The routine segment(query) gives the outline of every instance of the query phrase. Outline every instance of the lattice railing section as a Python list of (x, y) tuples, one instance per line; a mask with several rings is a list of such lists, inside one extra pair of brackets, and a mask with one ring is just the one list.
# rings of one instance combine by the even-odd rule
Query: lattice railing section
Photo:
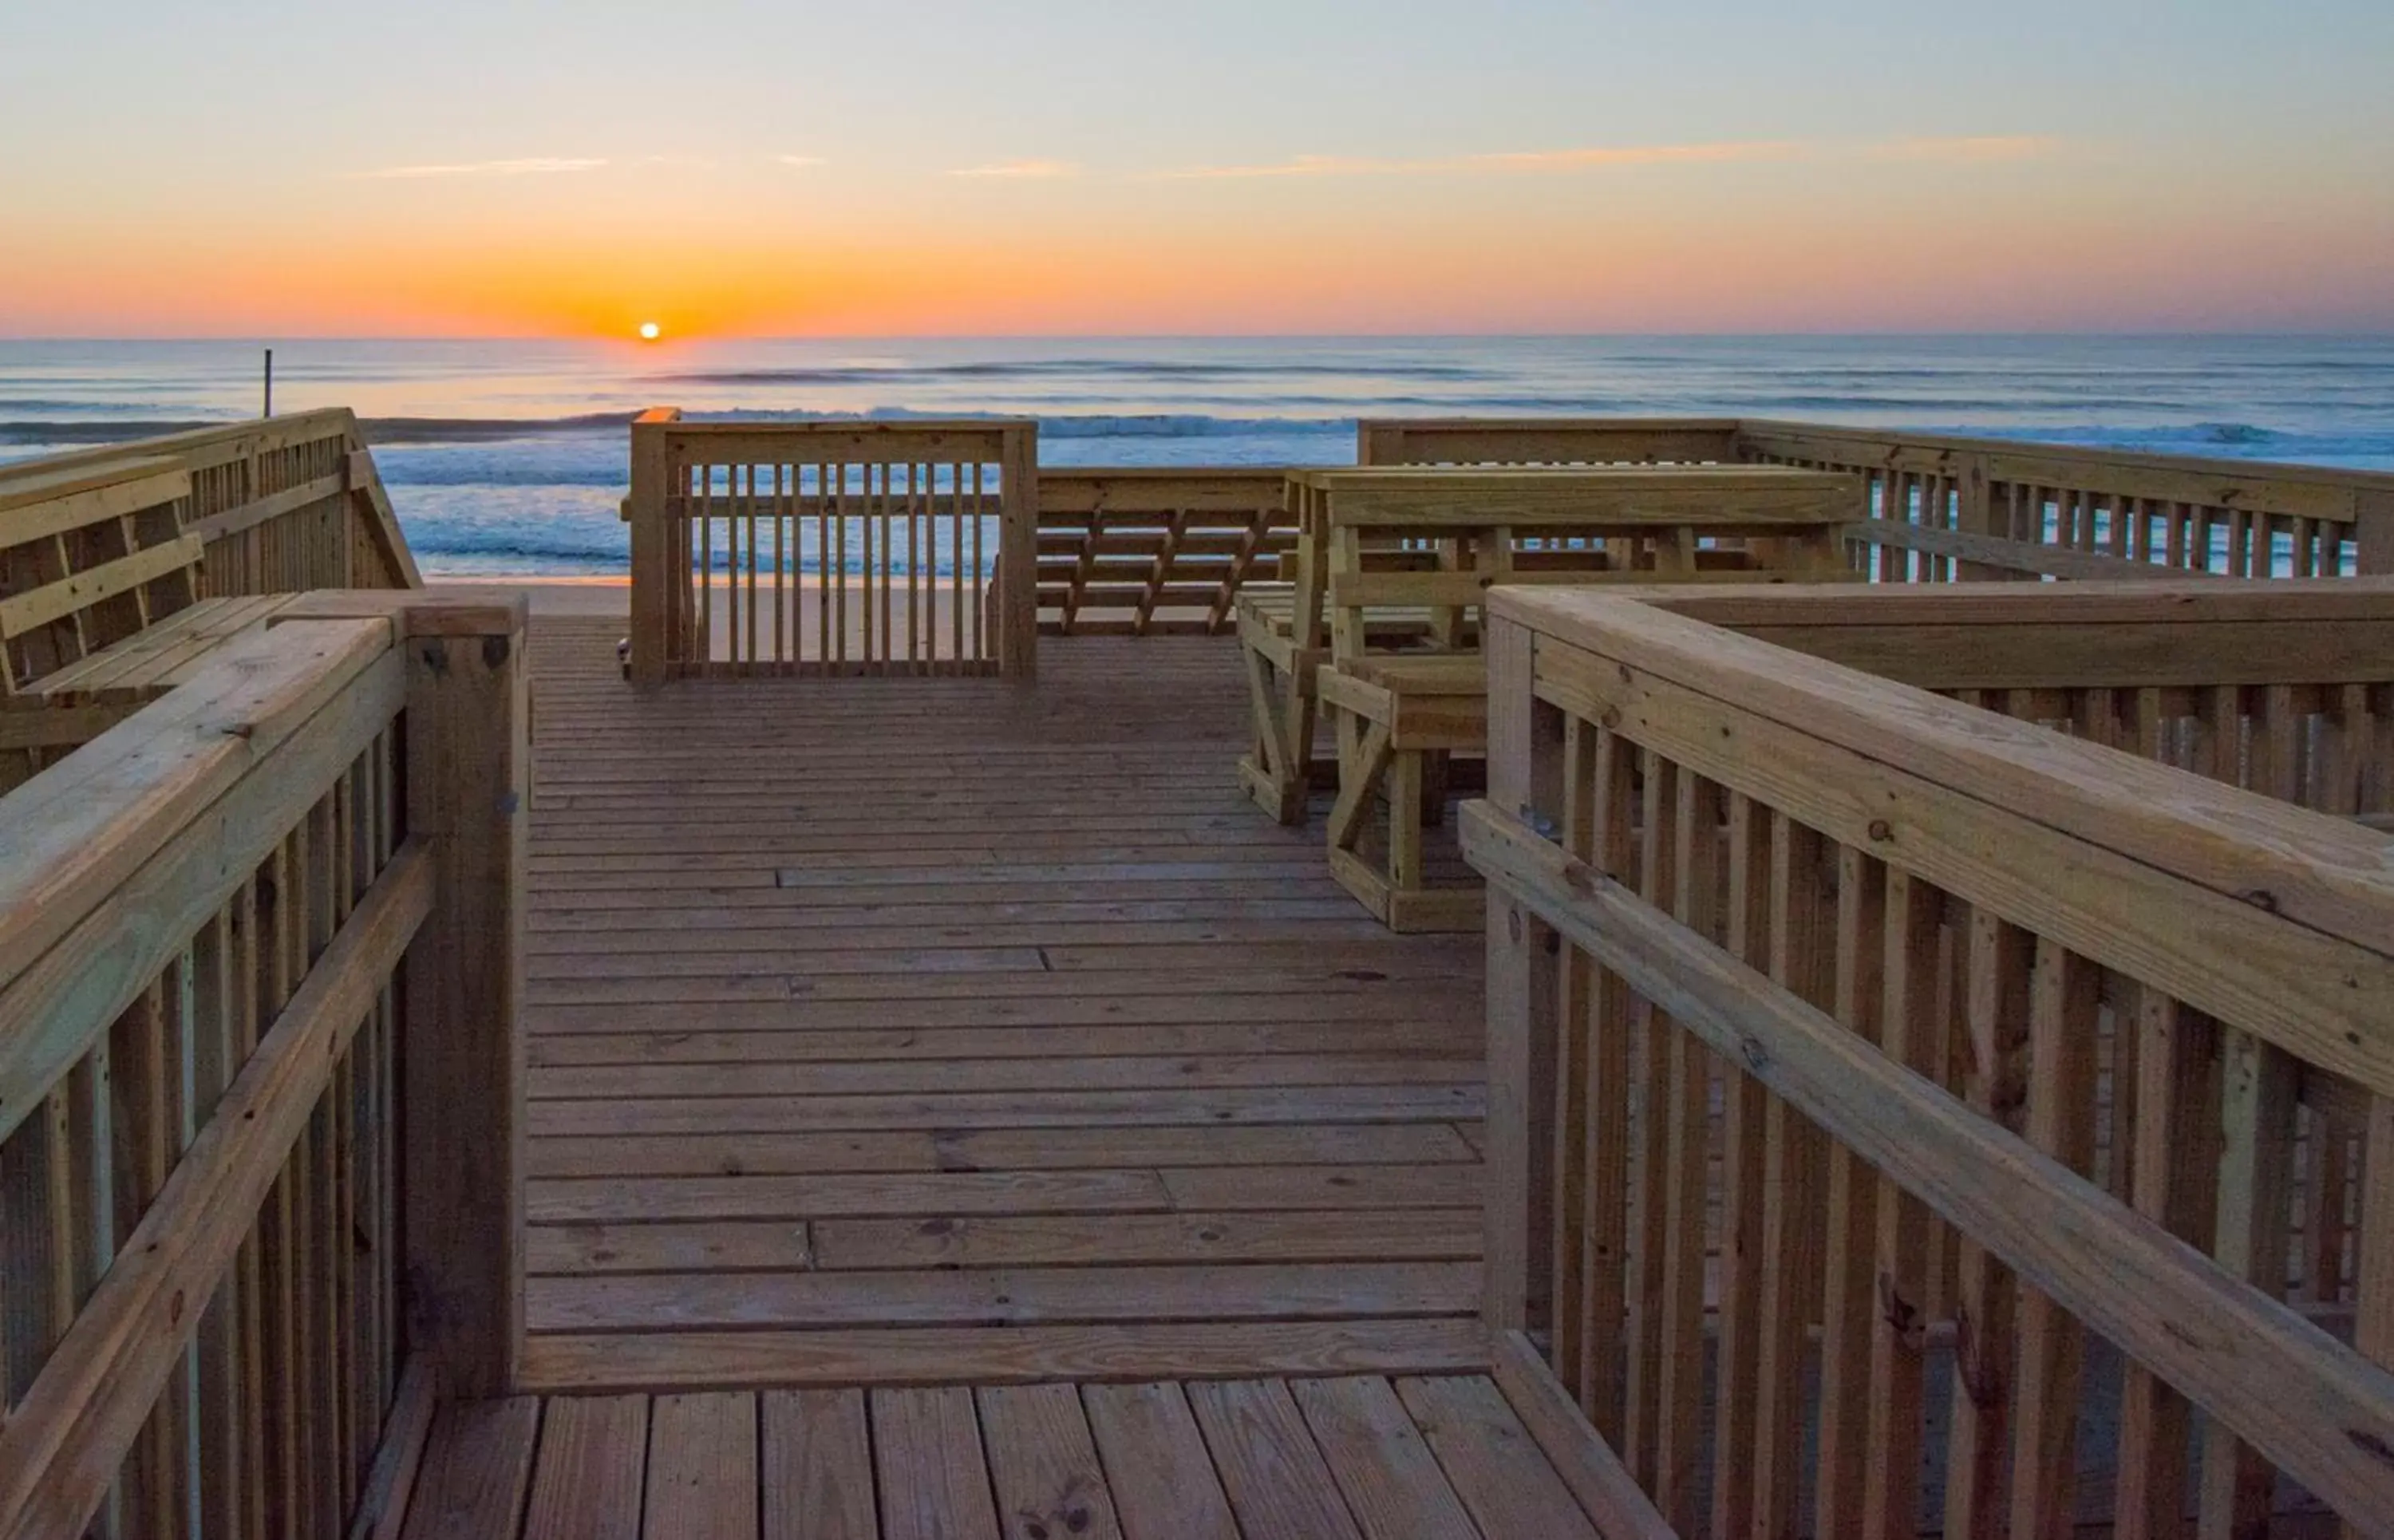
[[(2394, 1185), (2375, 1178), (2394, 1146), (2394, 897), (2387, 835), (1630, 601), (1500, 595), (1491, 626), (1491, 798), (1466, 810), (1466, 849), (1490, 879), (1490, 1319), (1506, 1351), (1536, 1354), (1615, 1456), (1624, 1532), (1666, 1520), (1683, 1533), (2019, 1534), (2115, 1522), (2123, 1533), (2262, 1533), (2273, 1509), (2328, 1507), (2369, 1533), (2394, 1507)], [(2305, 730), (2266, 709), (2241, 730), (2243, 757), (2268, 763)]]
[(790, 674), (1029, 674), (1035, 642), (1033, 549), (1037, 487), (1033, 428), (1019, 423), (685, 423), (663, 410), (635, 425), (633, 494), (625, 507), (634, 534), (632, 671), (635, 678)]
[(436, 1379), (467, 1394), (506, 1383), (520, 1322), (512, 1204), (512, 893), (523, 769), (520, 610), (334, 593), (309, 617), (234, 641), (191, 681), (0, 800), (0, 1204), (1, 1533), (341, 1536), (389, 1495), (386, 1433), (423, 1427)]

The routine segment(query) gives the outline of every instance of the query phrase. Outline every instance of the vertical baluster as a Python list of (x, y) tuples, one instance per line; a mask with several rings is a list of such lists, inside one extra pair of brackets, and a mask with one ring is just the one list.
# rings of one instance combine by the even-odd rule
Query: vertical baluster
[[(1637, 1119), (1636, 1198), (1629, 1268), (1628, 1338), (1624, 1457), (1631, 1472), (1651, 1494), (1658, 1490), (1661, 1415), (1668, 1188), (1664, 1046), (1671, 1032), (1667, 1018), (1646, 1003), (1640, 1012), (1637, 1078), (1645, 1090)], [(1678, 768), (1650, 751), (1641, 751), (1643, 793), (1640, 823), (1639, 897), (1660, 908), (1670, 908), (1677, 863), (1668, 854), (1677, 823)]]
[[(1634, 999), (1624, 980), (1576, 953), (1567, 982), (1564, 1018), (1585, 1041), (1585, 1139), (1578, 1149), (1557, 1155), (1582, 1169), (1579, 1275), (1584, 1282), (1576, 1303), (1577, 1362), (1557, 1362), (1593, 1423), (1616, 1446), (1624, 1437), (1625, 1374), (1625, 1259), (1629, 1248), (1631, 1059)], [(1616, 880), (1635, 880), (1635, 749), (1625, 739), (1601, 728), (1585, 728), (1579, 741), (1580, 759), (1570, 770), (1567, 830), (1574, 853)], [(1559, 1316), (1565, 1297), (1558, 1287)]]
[[(1550, 1234), (1528, 1237), (1531, 1244), (1549, 1244), (1553, 1303), (1549, 1358), (1564, 1384), (1576, 1389), (1581, 1384), (1589, 1332), (1585, 1305), (1596, 1285), (1588, 1275), (1589, 1169), (1584, 1158), (1594, 1139), (1591, 1090), (1594, 1016), (1592, 994), (1601, 969), (1589, 955), (1565, 941), (1562, 945), (1558, 976), (1552, 1112), (1553, 1147), (1549, 1161), (1553, 1184)], [(1598, 727), (1567, 714), (1563, 730), (1562, 839), (1565, 849), (1585, 860), (1596, 838)]]
[[(1827, 1230), (1823, 1293), (1815, 1533), (1825, 1535), (1848, 1533), (1863, 1507), (1863, 1489), (1872, 1454), (1867, 1442), (1869, 1345), (1874, 1309), (1874, 1173), (1859, 1156), (1833, 1141), (1827, 1166)], [(1887, 886), (1885, 866), (1849, 848), (1838, 848), (1838, 898), (1835, 1013), (1845, 1025), (1870, 1042), (1879, 1038)]]
[[(2139, 1086), (2132, 1201), (2138, 1211), (2201, 1250), (2211, 1248), (2218, 1172), (2218, 1041), (2216, 1024), (2149, 986), (2140, 992), (2134, 1029), (2142, 1039), (2137, 1060)], [(2183, 1396), (2132, 1359), (2123, 1365), (2115, 1516), (2117, 1540), (2164, 1540), (2183, 1533), (2189, 1475), (2190, 1409)]]
[(972, 656), (977, 664), (985, 664), (991, 660), (991, 652), (985, 631), (988, 602), (988, 577), (985, 559), (983, 531), (986, 495), (985, 467), (980, 461), (972, 463), (971, 519), (973, 583), (970, 606), (971, 615)]
[[(1955, 1540), (1982, 1540), (2006, 1528), (2008, 1440), (2013, 1413), (2017, 1287), (2009, 1270), (1966, 1234), (1961, 1241), (1955, 1300), (1955, 1358), (1946, 1471), (1946, 1533)], [(1964, 1096), (1974, 1112), (2018, 1132), (2026, 1104), (2033, 937), (1989, 910), (1973, 908), (1968, 917), (1964, 1010), (1967, 1048), (1962, 1077)]]
[[(2015, 1537), (2064, 1537), (2073, 1529), (2076, 1421), (2084, 1351), (2082, 1328), (2062, 1307), (2038, 1290), (2023, 1288), (2019, 1308), (2019, 1384), (2012, 1489)], [(2030, 1064), (2026, 1133), (2029, 1142), (2083, 1176), (2093, 1170), (2099, 970), (2051, 939), (2039, 937), (2032, 973)]]
[(738, 525), (734, 540), (735, 559), (731, 585), (740, 591), (739, 616), (731, 644), (743, 674), (760, 673), (760, 628), (757, 586), (759, 558), (756, 489), (757, 466), (750, 460), (730, 467), (727, 474), (733, 495), (730, 510)]
[(848, 467), (842, 463), (833, 467), (835, 483), (833, 504), (833, 516), (838, 556), (836, 601), (834, 627), (837, 661), (842, 666), (832, 671), (844, 673), (848, 655), (848, 559), (847, 489)]
[(791, 576), (788, 546), (795, 541), (795, 501), (793, 494), (796, 467), (777, 463), (773, 468), (773, 503), (771, 518), (773, 535), (772, 580), (774, 659), (776, 674), (791, 674), (792, 637), (788, 601)]
[[(264, 1401), (265, 1448), (262, 1484), (268, 1529), (282, 1537), (300, 1533), (304, 1514), (298, 1402), (297, 1292), (293, 1168), (287, 1162), (277, 1177), (261, 1212), (258, 1230), (262, 1270), (264, 1345), (256, 1362)], [(271, 853), (259, 885), (257, 908), (258, 1033), (262, 1037), (290, 994), (295, 928), (292, 843), (287, 839)]]
[[(1918, 1533), (1929, 1234), (1927, 1209), (1890, 1178), (1876, 1181), (1874, 1204), (1878, 1300), (1871, 1334), (1867, 1434), (1872, 1468), (1864, 1494), (1863, 1533), (1883, 1540)], [(1881, 1032), (1887, 1058), (1921, 1073), (1929, 1069), (1934, 1039), (1944, 1034), (1936, 1012), (1942, 894), (1907, 873), (1891, 869), (1885, 875)]]
[[(1763, 1098), (1761, 1263), (1757, 1292), (1758, 1326), (1754, 1375), (1756, 1401), (1750, 1534), (1775, 1538), (1797, 1533), (1803, 1452), (1809, 1409), (1804, 1384), (1811, 1325), (1819, 1316), (1822, 1247), (1822, 1139), (1818, 1129), (1774, 1094)], [(1783, 815), (1773, 814), (1770, 839), (1769, 972), (1774, 981), (1817, 1007), (1834, 1006), (1835, 899), (1824, 840), (1817, 832)], [(1715, 1457), (1733, 1461), (1741, 1452), (1722, 1448)]]
[[(1761, 1389), (1757, 1381), (1765, 1196), (1764, 1093), (1759, 1084), (1737, 1064), (1722, 1061), (1721, 1217), (1718, 1228), (1718, 1310), (1712, 1531), (1721, 1540), (1746, 1533), (1753, 1521), (1754, 1466), (1744, 1454), (1754, 1446)], [(1728, 808), (1726, 949), (1752, 967), (1768, 968), (1771, 952), (1771, 824), (1769, 811), (1743, 794), (1732, 794)]]

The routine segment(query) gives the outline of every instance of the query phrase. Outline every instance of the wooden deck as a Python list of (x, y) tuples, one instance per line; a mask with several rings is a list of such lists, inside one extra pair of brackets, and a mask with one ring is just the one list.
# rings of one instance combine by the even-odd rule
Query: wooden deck
[(536, 1398), (445, 1407), (432, 1433), (407, 1517), (406, 1540), (467, 1535), (489, 1540), (750, 1540), (757, 1536), (852, 1540), (1393, 1540), (1595, 1539), (1597, 1531), (1495, 1383), (1482, 1375), (1174, 1383), (852, 1389)]
[(1331, 881), (1318, 828), (1285, 830), (1256, 815), (1233, 783), (1245, 708), (1234, 642), (1202, 638), (1051, 640), (1035, 686), (988, 678), (691, 681), (637, 694), (616, 673), (618, 622), (544, 618), (534, 624), (536, 791), (530, 884), (529, 1388), (550, 1391), (1417, 1373), (1480, 1368), (1480, 939), (1392, 937)]

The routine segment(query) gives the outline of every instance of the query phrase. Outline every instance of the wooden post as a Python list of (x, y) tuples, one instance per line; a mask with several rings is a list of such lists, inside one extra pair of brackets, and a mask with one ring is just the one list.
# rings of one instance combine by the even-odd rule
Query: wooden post
[(1035, 677), (1037, 624), (1036, 546), (1038, 531), (1038, 480), (1035, 424), (1026, 423), (1005, 430), (1000, 467), (1002, 501), (997, 596), (1001, 617), (997, 631), (999, 670), (1004, 677), (1026, 680)]
[[(1546, 1330), (1551, 1286), (1552, 1119), (1559, 1003), (1558, 934), (1493, 880), (1487, 885), (1487, 1086), (1483, 1319), (1493, 1332)], [(1559, 714), (1534, 700), (1532, 632), (1518, 622), (1492, 613), (1487, 620), (1485, 652), (1489, 676), (1488, 800), (1500, 813), (1532, 822), (1558, 811), (1561, 741)]]
[(669, 586), (689, 581), (686, 572), (677, 573), (667, 520), (667, 425), (679, 419), (678, 408), (655, 408), (642, 414), (632, 426), (629, 475), (630, 488), (625, 512), (630, 526), (631, 679), (638, 685), (661, 683), (667, 676), (669, 618), (677, 609)]
[[(1957, 530), (1967, 535), (2011, 538), (2010, 531), (1994, 529), (1995, 513), (1988, 465), (1985, 455), (1970, 454), (1955, 458), (1952, 471), (1957, 494)], [(1958, 574), (1965, 582), (2026, 578), (2029, 574), (2013, 573), (1977, 562), (1961, 561)]]
[(2361, 575), (2394, 573), (2394, 491), (2360, 491), (2355, 494), (2357, 571)]
[(530, 782), (523, 601), (416, 606), (402, 612), (409, 686), (405, 720), (407, 816), (410, 837), (428, 842), (437, 881), (432, 909), (407, 956), (402, 1037), (403, 1275), (410, 1349), (432, 1368), (444, 1395), (477, 1399), (508, 1393), (515, 1381), (524, 1318), (522, 1108), (525, 1054), (519, 1018)]

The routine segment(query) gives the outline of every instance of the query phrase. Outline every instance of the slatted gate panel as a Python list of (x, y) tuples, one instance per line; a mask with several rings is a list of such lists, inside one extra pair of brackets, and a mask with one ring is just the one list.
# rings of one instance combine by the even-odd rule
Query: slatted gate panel
[(1036, 448), (1028, 424), (687, 424), (655, 412), (634, 428), (634, 675), (644, 678), (651, 638), (658, 638), (656, 677), (893, 674), (953, 675), (1029, 672)]

